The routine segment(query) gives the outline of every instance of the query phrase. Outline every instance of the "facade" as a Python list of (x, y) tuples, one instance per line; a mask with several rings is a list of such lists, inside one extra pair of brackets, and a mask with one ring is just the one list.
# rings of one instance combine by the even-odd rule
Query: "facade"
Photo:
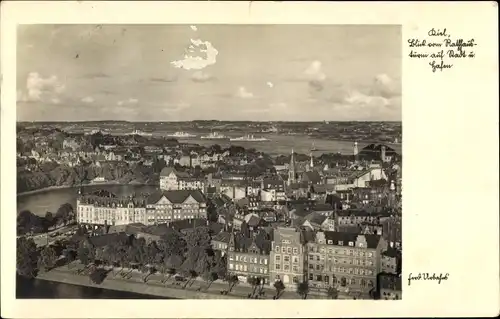
[(172, 190), (170, 191), (159, 191), (153, 194), (148, 197), (146, 203), (147, 218), (146, 225), (165, 223), (178, 220), (189, 219), (207, 219), (207, 201), (203, 194), (198, 190)]
[(104, 191), (100, 191), (90, 194), (79, 196), (77, 200), (77, 220), (79, 224), (96, 225), (123, 225), (135, 223), (141, 223), (145, 225), (153, 225), (178, 220), (200, 218), (206, 218), (206, 201), (203, 195), (200, 191), (180, 190), (175, 191), (160, 191), (154, 194), (148, 196), (130, 197), (118, 197), (111, 193)]
[(272, 243), (272, 249), (270, 255), (270, 267), (269, 271), (270, 275), (270, 285), (274, 284), (275, 281), (281, 280), (286, 287), (293, 288), (299, 283), (303, 282), (305, 279), (304, 258), (305, 252), (301, 232), (293, 228), (278, 227), (274, 231), (274, 239)]
[(238, 279), (243, 282), (248, 282), (248, 279), (252, 277), (263, 279), (263, 284), (269, 283), (269, 265), (271, 242), (266, 240), (258, 241), (254, 238), (245, 237), (238, 233), (231, 233), (228, 248), (228, 265), (227, 269), (230, 274), (238, 276)]
[(377, 285), (378, 295), (379, 299), (384, 300), (402, 300), (402, 279), (400, 275), (398, 275), (387, 273), (380, 273), (377, 277), (378, 281)]
[(183, 172), (178, 172), (173, 168), (169, 167), (165, 167), (160, 174), (160, 189), (165, 190), (198, 190), (203, 191), (205, 188), (205, 182), (202, 180), (191, 178), (187, 173)]
[(307, 278), (311, 287), (321, 289), (326, 289), (329, 287), (336, 287), (339, 292), (351, 294), (368, 295), (372, 289), (376, 289), (377, 275), (380, 271), (380, 264), (381, 252), (387, 247), (386, 243), (381, 236), (375, 235), (365, 235), (348, 233), (334, 232), (326, 231), (328, 232), (317, 232), (314, 240), (307, 243)]

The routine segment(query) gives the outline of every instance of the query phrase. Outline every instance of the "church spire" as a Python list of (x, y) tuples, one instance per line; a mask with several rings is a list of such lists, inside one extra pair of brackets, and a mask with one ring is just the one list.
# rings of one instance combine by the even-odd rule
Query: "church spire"
[(296, 182), (296, 173), (295, 160), (294, 151), (292, 147), (292, 150), (289, 168), (288, 173), (288, 185), (292, 185), (291, 184)]

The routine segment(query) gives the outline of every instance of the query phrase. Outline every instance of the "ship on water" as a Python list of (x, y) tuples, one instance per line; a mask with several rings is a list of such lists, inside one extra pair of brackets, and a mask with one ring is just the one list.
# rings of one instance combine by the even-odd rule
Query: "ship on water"
[(222, 134), (215, 132), (213, 132), (208, 135), (204, 136), (201, 136), (201, 139), (208, 140), (226, 140), (230, 139), (226, 136)]
[(235, 138), (231, 138), (230, 141), (249, 142), (260, 142), (269, 141), (269, 139), (262, 137), (256, 137), (253, 135), (248, 135), (244, 136)]
[(192, 138), (196, 137), (196, 135), (185, 132), (176, 132), (172, 134), (167, 135), (169, 136), (167, 137), (180, 138)]
[(278, 133), (279, 131), (277, 127), (273, 126), (269, 128), (267, 128), (262, 130), (261, 132), (266, 133)]
[(132, 131), (134, 132), (129, 133), (129, 135), (133, 135), (146, 136), (152, 136), (152, 133), (143, 132), (139, 130), (135, 129), (137, 130)]

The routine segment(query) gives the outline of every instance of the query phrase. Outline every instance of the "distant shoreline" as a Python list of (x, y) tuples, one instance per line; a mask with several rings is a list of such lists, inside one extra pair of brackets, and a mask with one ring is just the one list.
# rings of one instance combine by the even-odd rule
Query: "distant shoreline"
[(67, 186), (63, 185), (59, 186), (51, 186), (39, 189), (17, 193), (17, 196), (20, 197), (30, 195), (47, 192), (52, 190), (67, 189), (76, 188), (81, 186), (82, 187), (105, 186), (154, 186), (154, 184), (138, 183), (139, 184), (124, 183), (120, 183), (107, 182), (103, 183), (87, 184), (81, 185), (77, 185)]

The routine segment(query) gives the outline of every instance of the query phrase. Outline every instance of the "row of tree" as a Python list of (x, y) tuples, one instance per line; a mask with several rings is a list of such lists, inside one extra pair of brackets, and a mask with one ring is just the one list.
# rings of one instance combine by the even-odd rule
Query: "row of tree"
[(28, 210), (24, 210), (20, 212), (17, 216), (17, 236), (23, 235), (29, 233), (41, 233), (46, 232), (50, 230), (50, 228), (54, 228), (58, 226), (64, 226), (69, 224), (75, 221), (75, 217), (72, 205), (67, 202), (59, 207), (56, 213), (54, 214), (51, 212), (46, 212), (45, 216), (39, 216), (34, 214)]

